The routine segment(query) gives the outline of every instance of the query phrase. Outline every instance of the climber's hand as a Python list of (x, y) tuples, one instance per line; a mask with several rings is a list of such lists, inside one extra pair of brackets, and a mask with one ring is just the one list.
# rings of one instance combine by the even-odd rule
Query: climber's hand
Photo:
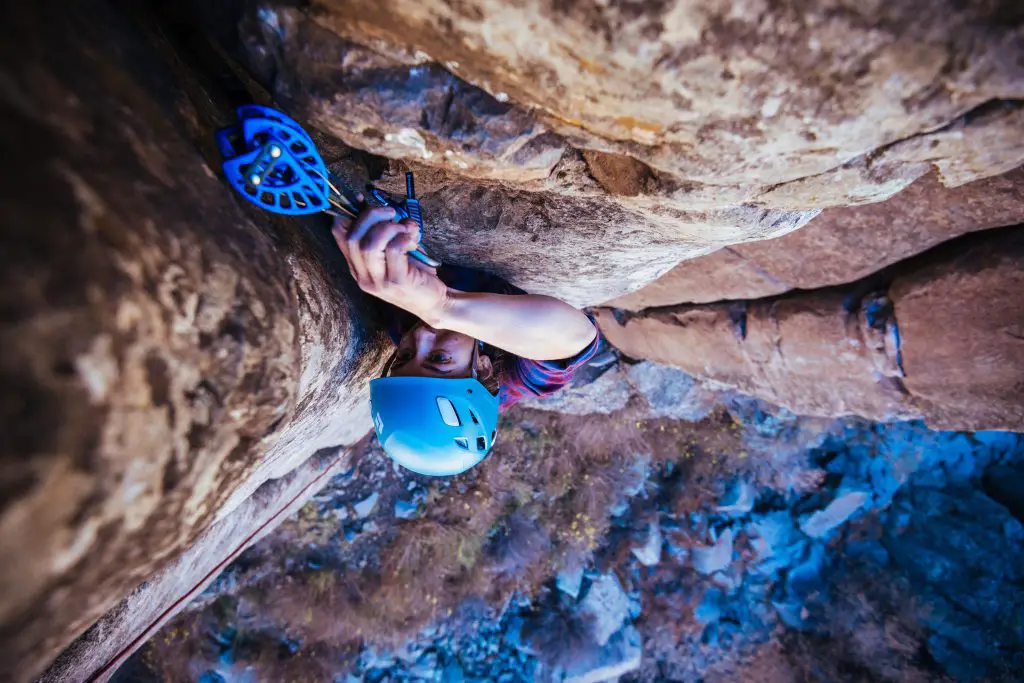
[(348, 264), (353, 277), (363, 291), (410, 312), (429, 324), (435, 324), (448, 305), (448, 288), (437, 276), (435, 270), (408, 256), (408, 252), (417, 249), (419, 230), (414, 221), (393, 222), (394, 210), (388, 207), (366, 208), (355, 220), (345, 217), (336, 218), (332, 233)]

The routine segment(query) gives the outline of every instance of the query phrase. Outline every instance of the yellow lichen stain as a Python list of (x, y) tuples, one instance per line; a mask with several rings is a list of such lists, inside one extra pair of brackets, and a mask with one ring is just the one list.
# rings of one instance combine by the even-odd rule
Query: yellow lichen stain
[(612, 121), (617, 126), (627, 127), (629, 131), (627, 135), (621, 135), (605, 126), (564, 115), (548, 109), (547, 114), (558, 122), (582, 129), (606, 139), (611, 140), (625, 141), (630, 140), (650, 145), (655, 143), (657, 134), (664, 132), (664, 125), (640, 121), (632, 117), (618, 117)]
[(579, 119), (566, 117), (555, 112), (548, 112), (552, 117), (563, 123), (585, 129), (590, 130), (585, 122)]
[(664, 132), (664, 126), (659, 124), (646, 122), (628, 116), (626, 117), (619, 117), (615, 119), (615, 123), (624, 127), (632, 129), (638, 129), (646, 132), (658, 134)]
[(588, 72), (598, 75), (607, 75), (609, 72), (607, 68), (595, 62), (574, 55), (577, 62), (582, 69)]

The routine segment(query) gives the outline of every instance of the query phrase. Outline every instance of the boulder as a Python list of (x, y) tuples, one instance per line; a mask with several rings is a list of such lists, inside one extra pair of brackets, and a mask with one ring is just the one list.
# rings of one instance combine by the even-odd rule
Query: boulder
[(827, 209), (802, 229), (774, 239), (738, 244), (683, 262), (643, 289), (608, 302), (609, 306), (631, 310), (685, 303), (700, 303), (769, 297), (794, 289), (813, 289), (850, 283), (965, 233), (1024, 222), (1024, 167), (1005, 174), (954, 188), (945, 188), (933, 173), (886, 201), (868, 205)]
[(663, 538), (658, 524), (656, 520), (648, 529), (641, 544), (635, 545), (631, 550), (632, 553), (641, 564), (647, 567), (652, 567), (657, 565), (661, 558)]
[(363, 499), (354, 503), (353, 508), (357, 517), (361, 519), (370, 515), (376, 507), (380, 497), (380, 493), (375, 491)]
[(418, 518), (420, 506), (418, 502), (414, 501), (396, 500), (394, 504), (394, 516), (398, 519), (404, 519), (406, 520)]
[(801, 522), (799, 529), (812, 538), (818, 539), (827, 538), (831, 531), (845, 523), (861, 509), (869, 498), (869, 494), (861, 491), (851, 491), (839, 496), (823, 509), (813, 513)]
[(732, 562), (734, 533), (730, 527), (719, 534), (712, 544), (705, 546), (695, 546), (691, 548), (691, 560), (695, 570), (704, 575), (711, 575), (717, 572), (725, 570)]
[(606, 415), (624, 409), (632, 396), (632, 389), (620, 367), (613, 367), (592, 382), (579, 386), (570, 386), (554, 394), (540, 398), (528, 397), (520, 401), (519, 405), (528, 408), (577, 415), (602, 414)]
[(750, 513), (756, 501), (756, 492), (750, 483), (741, 479), (732, 481), (725, 493), (719, 500), (715, 508), (716, 512), (730, 516), (739, 517)]
[(607, 644), (610, 637), (619, 630), (629, 615), (629, 599), (617, 577), (613, 574), (603, 574), (593, 581), (578, 607), (579, 614), (590, 621), (592, 633), (597, 644), (603, 646)]
[(577, 564), (572, 566), (561, 569), (556, 576), (556, 587), (562, 592), (574, 599), (577, 599), (582, 588), (583, 574), (583, 568), (581, 564)]
[(693, 376), (674, 368), (650, 362), (642, 362), (624, 367), (625, 380), (646, 400), (648, 409), (644, 416), (651, 418), (666, 418), (696, 421), (706, 417), (719, 402), (719, 395), (703, 386)]

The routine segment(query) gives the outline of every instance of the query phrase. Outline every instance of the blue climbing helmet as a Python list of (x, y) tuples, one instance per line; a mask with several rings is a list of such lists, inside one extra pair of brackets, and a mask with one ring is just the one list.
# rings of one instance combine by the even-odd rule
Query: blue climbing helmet
[(474, 378), (453, 378), (411, 377), (384, 377), (370, 381), (371, 412), (379, 441), (386, 453), (398, 464), (416, 473), (433, 476), (449, 476), (461, 473), (476, 465), (488, 454), (494, 443), (498, 421), (499, 399), (490, 393), (480, 381)]

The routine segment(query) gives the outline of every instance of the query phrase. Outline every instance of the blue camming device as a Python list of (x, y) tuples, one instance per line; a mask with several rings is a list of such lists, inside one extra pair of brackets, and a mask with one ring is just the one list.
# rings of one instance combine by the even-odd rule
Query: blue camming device
[[(222, 167), (229, 184), (243, 197), (255, 205), (278, 214), (291, 215), (306, 215), (323, 212), (336, 216), (358, 217), (359, 209), (354, 200), (347, 197), (331, 182), (329, 173), (312, 140), (297, 122), (281, 112), (257, 105), (243, 105), (237, 109), (238, 124), (216, 131), (216, 141), (223, 160)], [(366, 188), (376, 202), (395, 209), (397, 220), (413, 219), (419, 227), (421, 237), (423, 228), (422, 208), (415, 196), (413, 174), (409, 171), (406, 175), (407, 196), (399, 201), (370, 184)], [(419, 248), (408, 255), (431, 267), (439, 267), (440, 263)]]

